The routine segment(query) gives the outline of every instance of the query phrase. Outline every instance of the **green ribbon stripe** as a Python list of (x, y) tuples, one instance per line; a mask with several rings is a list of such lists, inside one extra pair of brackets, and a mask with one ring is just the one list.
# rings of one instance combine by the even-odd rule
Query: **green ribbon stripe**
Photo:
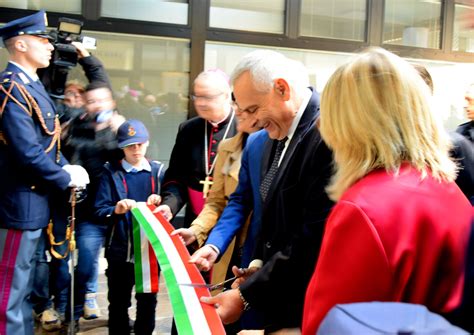
[(143, 292), (143, 276), (142, 265), (141, 249), (140, 247), (141, 243), (140, 225), (133, 215), (132, 217), (133, 222), (134, 256), (135, 264), (134, 268), (135, 272), (135, 284), (137, 292)]
[(185, 306), (182, 294), (178, 286), (177, 280), (172, 268), (171, 263), (167, 256), (165, 251), (159, 239), (150, 225), (138, 208), (135, 208), (131, 210), (134, 217), (144, 230), (157, 256), (166, 284), (170, 298), (178, 332), (182, 334), (195, 334), (190, 321), (188, 313)]

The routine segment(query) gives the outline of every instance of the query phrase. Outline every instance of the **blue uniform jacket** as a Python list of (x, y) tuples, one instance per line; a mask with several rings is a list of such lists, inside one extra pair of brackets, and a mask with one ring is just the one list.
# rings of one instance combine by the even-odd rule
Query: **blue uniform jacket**
[[(7, 143), (0, 143), (0, 228), (17, 229), (38, 229), (46, 226), (50, 218), (49, 205), (51, 191), (66, 190), (70, 181), (70, 175), (61, 168), (68, 161), (60, 155), (60, 161), (56, 162), (57, 149), (56, 145), (49, 153), (44, 152), (51, 142), (52, 137), (44, 132), (36, 115), (32, 117), (11, 99), (9, 99), (1, 115), (0, 124), (0, 129)], [(55, 105), (40, 82), (33, 82), (30, 77), (14, 64), (9, 63), (5, 71), (0, 74), (0, 85), (6, 88), (10, 87), (12, 81), (18, 82), (26, 87), (28, 91), (36, 101), (49, 131), (53, 131), (56, 114)], [(13, 96), (22, 104), (27, 104), (16, 88), (12, 92)], [(4, 102), (5, 94), (0, 90), (0, 102)]]
[[(95, 201), (95, 214), (99, 222), (104, 223), (108, 225), (106, 239), (105, 254), (106, 258), (118, 261), (133, 261), (133, 247), (131, 219), (130, 213), (119, 215), (114, 213), (115, 206), (118, 201), (128, 198), (124, 182), (126, 173), (119, 162), (114, 163), (106, 163), (104, 166), (104, 172), (101, 177)], [(156, 161), (150, 161), (152, 177), (154, 175), (155, 187), (154, 193), (160, 194), (161, 185), (164, 175), (164, 165)]]
[(254, 246), (260, 227), (262, 203), (259, 188), (261, 177), (261, 166), (262, 154), (264, 145), (268, 139), (268, 134), (264, 129), (249, 136), (242, 155), (241, 166), (239, 173), (239, 182), (236, 190), (230, 197), (229, 201), (216, 225), (212, 230), (206, 244), (216, 245), (223, 254), (240, 228), (243, 227), (248, 216), (253, 209), (253, 212), (243, 250), (241, 266), (247, 267), (253, 254)]

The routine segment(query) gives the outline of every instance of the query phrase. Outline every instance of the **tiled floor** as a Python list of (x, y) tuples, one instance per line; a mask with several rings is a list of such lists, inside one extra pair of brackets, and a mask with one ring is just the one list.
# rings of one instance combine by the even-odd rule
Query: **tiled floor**
[[(98, 303), (101, 309), (102, 316), (100, 318), (93, 320), (80, 319), (80, 332), (76, 333), (79, 335), (104, 335), (108, 334), (107, 323), (107, 308), (108, 304), (107, 299), (107, 287), (106, 278), (104, 272), (107, 265), (105, 258), (100, 258), (99, 275), (99, 292), (97, 293)], [(162, 276), (160, 279), (160, 290), (158, 296), (158, 305), (156, 311), (156, 323), (154, 335), (159, 335), (170, 334), (172, 315), (172, 311), (166, 288), (163, 281)], [(36, 324), (35, 335), (56, 335), (61, 334), (58, 332), (47, 332), (42, 330), (40, 324)], [(129, 313), (133, 320), (135, 317), (135, 301), (133, 301)]]

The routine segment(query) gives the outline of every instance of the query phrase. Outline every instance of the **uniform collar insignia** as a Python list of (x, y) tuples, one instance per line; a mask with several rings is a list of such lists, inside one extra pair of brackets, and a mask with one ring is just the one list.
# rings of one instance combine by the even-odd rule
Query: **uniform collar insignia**
[(20, 72), (19, 71), (18, 75), (21, 80), (22, 80), (25, 85), (30, 83), (30, 81), (26, 75), (24, 73)]

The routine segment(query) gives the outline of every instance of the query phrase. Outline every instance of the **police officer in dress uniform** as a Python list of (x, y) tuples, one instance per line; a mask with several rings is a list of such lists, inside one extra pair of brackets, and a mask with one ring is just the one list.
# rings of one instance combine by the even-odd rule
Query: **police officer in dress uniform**
[(0, 73), (0, 274), (0, 335), (33, 334), (32, 308), (29, 299), (32, 286), (32, 275), (35, 265), (34, 254), (43, 229), (50, 219), (51, 195), (63, 192), (69, 187), (85, 187), (89, 179), (87, 173), (82, 167), (68, 164), (59, 149), (60, 128), (54, 104), (36, 74), (37, 69), (48, 67), (53, 49), (46, 31), (46, 15), (43, 10), (32, 15), (9, 22), (0, 29), (0, 35), (9, 54), (9, 62), (4, 72)]

